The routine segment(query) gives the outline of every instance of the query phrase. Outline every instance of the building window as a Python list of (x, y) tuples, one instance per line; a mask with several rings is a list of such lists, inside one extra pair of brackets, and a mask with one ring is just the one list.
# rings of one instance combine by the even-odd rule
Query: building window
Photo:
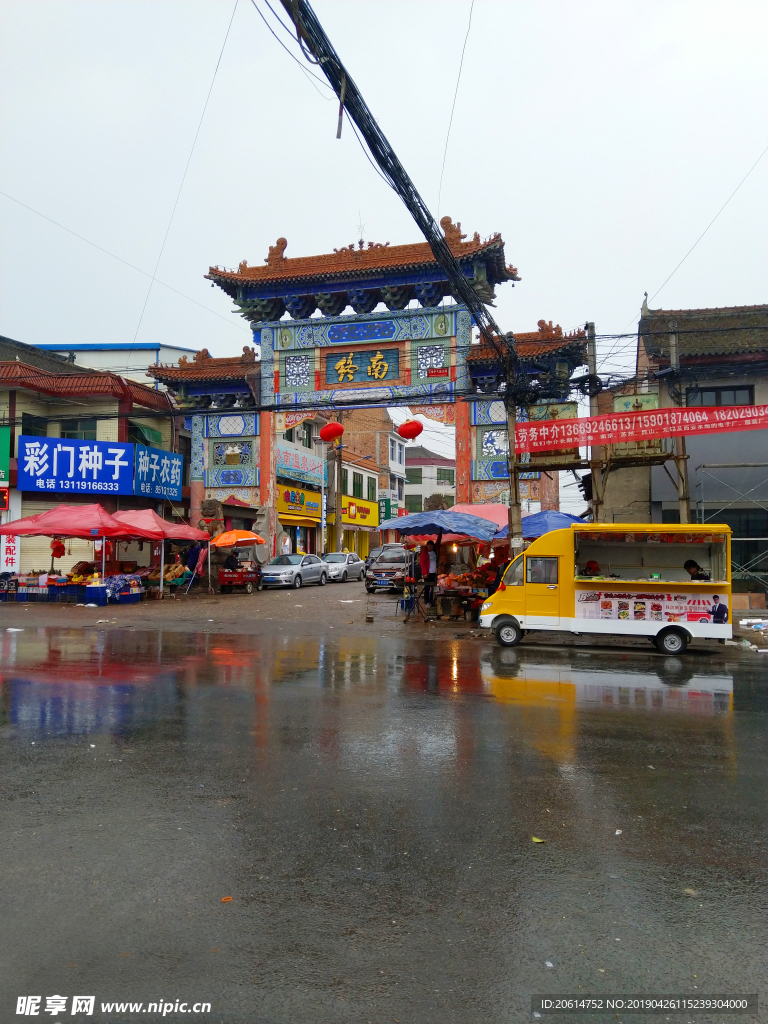
[(410, 467), (406, 469), (406, 477), (408, 484), (418, 485), (422, 484), (422, 468)]
[(311, 423), (306, 423), (303, 430), (302, 443), (305, 448), (312, 449), (313, 447), (313, 428)]
[(389, 440), (389, 455), (390, 461), (396, 461), (396, 442), (391, 437)]
[(378, 493), (378, 480), (374, 477), (367, 477), (367, 500), (373, 502), (377, 501)]
[(397, 490), (398, 500), (402, 501), (404, 496), (404, 483), (402, 479), (397, 479)]
[(727, 388), (703, 388), (695, 392), (689, 391), (686, 398), (688, 406), (702, 406), (706, 407), (713, 406), (754, 405), (754, 391), (752, 386), (742, 386)]
[(437, 483), (446, 483), (454, 487), (455, 477), (455, 472), (453, 469), (441, 468), (437, 468)]
[(61, 437), (69, 439), (90, 440), (96, 440), (96, 418), (85, 418), (83, 419), (69, 419), (61, 421)]
[(422, 511), (422, 495), (405, 495), (405, 508), (410, 513), (418, 513)]
[(401, 443), (398, 447), (398, 460), (399, 464), (404, 465), (405, 459), (405, 447)]
[(45, 418), (26, 413), (22, 413), (21, 422), (21, 434), (32, 436), (47, 436), (47, 423)]
[(363, 499), (363, 474), (361, 473), (353, 472), (352, 497)]
[(348, 496), (348, 470), (344, 468), (342, 470), (342, 493)]
[(295, 434), (295, 428), (290, 429), (285, 431), (283, 435), (286, 441), (293, 442)]

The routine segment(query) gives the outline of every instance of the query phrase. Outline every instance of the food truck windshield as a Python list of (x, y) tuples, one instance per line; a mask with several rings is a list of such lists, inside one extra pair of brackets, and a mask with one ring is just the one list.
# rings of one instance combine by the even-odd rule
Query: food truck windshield
[(622, 531), (574, 530), (574, 577), (576, 581), (615, 580), (649, 583), (680, 583), (696, 581), (710, 583), (728, 583), (728, 549), (725, 532), (681, 532)]

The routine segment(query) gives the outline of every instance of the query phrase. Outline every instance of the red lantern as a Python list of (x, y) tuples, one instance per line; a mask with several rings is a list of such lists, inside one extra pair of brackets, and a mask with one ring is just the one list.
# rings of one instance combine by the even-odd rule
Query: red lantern
[(407, 440), (413, 440), (419, 435), (420, 435), (424, 428), (421, 422), (414, 420), (407, 420), (397, 428), (397, 433), (403, 438)]
[(60, 539), (54, 538), (51, 542), (50, 546), (53, 558), (56, 559), (63, 557), (65, 554), (65, 546)]
[(320, 439), (326, 442), (331, 442), (343, 435), (344, 431), (343, 425), (337, 422), (333, 421), (323, 426), (319, 432)]

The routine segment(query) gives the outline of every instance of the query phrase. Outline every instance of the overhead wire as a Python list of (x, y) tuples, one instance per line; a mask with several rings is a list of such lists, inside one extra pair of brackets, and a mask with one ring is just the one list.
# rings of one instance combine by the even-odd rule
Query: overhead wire
[(208, 91), (193, 140), (163, 239), (147, 293), (135, 332), (133, 342), (137, 339), (151, 293), (155, 278), (167, 241), (192, 158), (201, 129), (203, 121), (216, 79), (238, 5), (239, 0), (235, 0), (234, 5)]
[[(82, 235), (32, 207), (6, 192), (0, 190), (1, 195), (89, 245), (95, 248), (142, 275), (151, 279), (151, 273), (140, 268)], [(242, 326), (239, 321), (235, 321), (221, 314), (181, 291), (156, 278), (155, 283), (169, 290), (193, 303), (238, 329), (250, 333), (250, 329)]]
[[(327, 82), (307, 69), (299, 59), (283, 42), (274, 31), (261, 11), (255, 0), (249, 0), (270, 32), (279, 44), (297, 64), (305, 75), (309, 78), (315, 80), (328, 89), (330, 88)], [(325, 100), (331, 101), (332, 97), (328, 96), (324, 96), (316, 86), (314, 87), (320, 96)], [(291, 31), (291, 38), (294, 38)], [(282, 26), (282, 21), (278, 18)]]
[(462, 72), (466, 48), (471, 28), (473, 11), (475, 0), (471, 0), (468, 23), (461, 54), (457, 78), (446, 137), (438, 193), (437, 212), (439, 217), (440, 212), (442, 188), (450, 136)]

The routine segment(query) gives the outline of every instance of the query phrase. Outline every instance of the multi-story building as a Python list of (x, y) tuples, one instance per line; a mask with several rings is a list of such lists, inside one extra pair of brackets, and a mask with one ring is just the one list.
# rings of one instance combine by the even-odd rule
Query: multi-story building
[(455, 504), (455, 459), (448, 459), (435, 453), (422, 446), (415, 445), (406, 447), (406, 465), (405, 508), (410, 514), (424, 511), (424, 501), (435, 495), (441, 495), (446, 509)]
[(406, 443), (397, 433), (393, 422), (386, 408), (372, 408), (338, 411), (337, 419), (345, 426), (343, 441), (350, 453), (370, 458), (378, 473), (378, 498), (388, 500), (393, 508), (403, 506), (406, 480)]
[(105, 370), (116, 373), (125, 378), (146, 384), (146, 368), (148, 360), (157, 365), (178, 361), (181, 357), (194, 355), (195, 350), (183, 347), (165, 344), (159, 341), (134, 343), (122, 342), (92, 343), (78, 343), (63, 345), (53, 342), (36, 345), (41, 350), (57, 354), (71, 363), (73, 367), (79, 369), (86, 366), (92, 369)]
[[(179, 478), (171, 489), (179, 496), (174, 500), (159, 498), (153, 486), (152, 497), (137, 488), (131, 444), (174, 455), (179, 452), (178, 435), (168, 394), (114, 373), (81, 368), (59, 356), (7, 338), (0, 338), (0, 449), (7, 450), (8, 466), (0, 465), (0, 482), (8, 485), (1, 497), (8, 508), (2, 514), (4, 522), (46, 511), (60, 505), (99, 502), (109, 511), (150, 507), (169, 518), (174, 514), (184, 519), (188, 511), (181, 459), (167, 460), (176, 466)], [(48, 569), (51, 560), (49, 538), (22, 538), (12, 557), (4, 548), (4, 569)], [(67, 541), (67, 553), (57, 564), (64, 572), (80, 559), (94, 556), (91, 541)], [(37, 457), (19, 462), (20, 438), (31, 439), (23, 441), (25, 454), (31, 446)], [(110, 443), (126, 447), (112, 449), (119, 463), (107, 474)], [(131, 561), (138, 552), (121, 544), (121, 557)], [(28, 488), (34, 478), (35, 489)]]
[[(768, 403), (768, 305), (682, 310), (652, 310), (644, 303), (638, 328), (637, 393), (610, 396), (614, 409), (665, 408), (673, 406), (736, 406)], [(686, 447), (691, 518), (697, 522), (726, 522), (733, 530), (734, 589), (767, 589), (768, 577), (768, 430), (752, 430), (686, 437)], [(672, 442), (665, 440), (645, 443), (635, 466), (629, 465), (608, 474), (602, 518), (609, 521), (680, 522), (680, 505)]]

